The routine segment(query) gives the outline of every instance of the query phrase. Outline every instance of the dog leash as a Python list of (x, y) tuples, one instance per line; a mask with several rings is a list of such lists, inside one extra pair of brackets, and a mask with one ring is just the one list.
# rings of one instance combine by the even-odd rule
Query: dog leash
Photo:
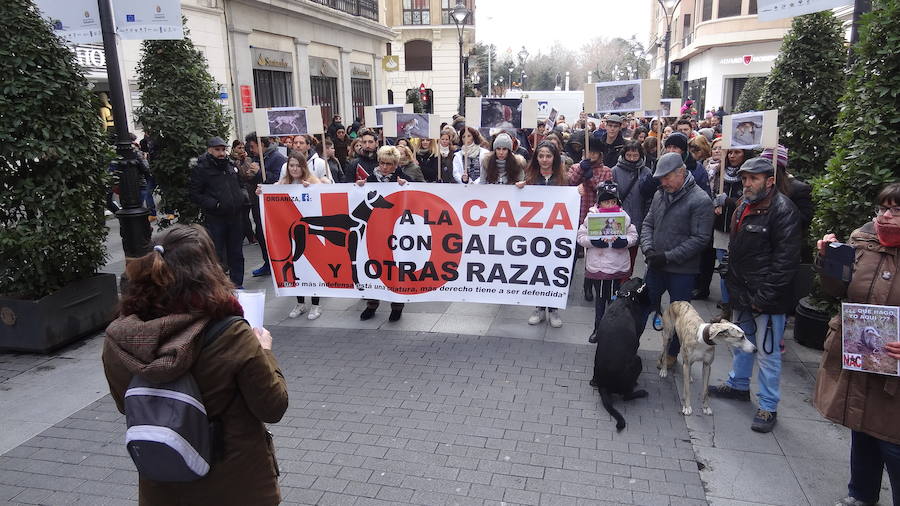
[[(771, 355), (774, 351), (774, 330), (772, 326), (772, 319), (770, 315), (767, 319), (767, 323), (762, 344), (762, 348), (765, 353)], [(734, 323), (739, 326), (751, 323), (753, 329), (752, 334), (757, 335), (758, 328), (755, 319), (759, 316), (765, 313), (754, 313), (753, 311), (749, 311), (750, 317), (749, 319)]]

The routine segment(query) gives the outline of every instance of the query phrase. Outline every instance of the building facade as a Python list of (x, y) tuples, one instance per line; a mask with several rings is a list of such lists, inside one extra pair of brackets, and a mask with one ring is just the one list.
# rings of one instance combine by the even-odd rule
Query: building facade
[[(460, 66), (458, 30), (450, 13), (456, 4), (456, 0), (386, 0), (386, 23), (398, 34), (390, 43), (391, 54), (398, 56), (399, 64), (395, 70), (386, 72), (386, 83), (390, 103), (405, 103), (408, 90), (420, 90), (424, 86), (426, 100), (424, 104), (427, 112), (436, 114), (447, 120), (458, 111), (460, 94), (459, 87)], [(475, 42), (474, 10), (476, 0), (465, 0), (464, 4), (472, 12), (465, 21), (463, 32), (463, 54), (467, 55)]]
[[(322, 109), (324, 125), (329, 125), (334, 114), (341, 114), (348, 126), (354, 117), (362, 116), (363, 106), (386, 102), (387, 95), (381, 61), (396, 34), (385, 23), (384, 0), (182, 0), (182, 10), (194, 46), (205, 55), (210, 73), (220, 85), (220, 98), (233, 116), (232, 136), (241, 137), (256, 129), (253, 112), (256, 108), (319, 105)], [(141, 103), (135, 68), (140, 58), (141, 41), (120, 41), (123, 76), (129, 87), (126, 103), (131, 130), (140, 131), (140, 125), (135, 124), (132, 111)], [(86, 45), (72, 48), (97, 93), (108, 91), (103, 46)]]

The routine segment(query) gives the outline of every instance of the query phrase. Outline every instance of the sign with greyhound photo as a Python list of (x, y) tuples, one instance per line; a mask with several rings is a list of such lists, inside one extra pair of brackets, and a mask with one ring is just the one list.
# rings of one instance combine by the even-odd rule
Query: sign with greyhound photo
[(885, 343), (900, 341), (900, 307), (860, 304), (842, 303), (842, 360), (844, 369), (894, 376), (900, 376), (900, 362), (886, 354)]
[(311, 106), (307, 107), (283, 107), (260, 109), (253, 111), (258, 135), (265, 136), (286, 136), (324, 133), (320, 106)]
[(485, 185), (474, 194), (468, 186), (430, 183), (367, 183), (363, 185), (263, 185), (260, 204), (276, 295), (283, 296), (306, 296), (368, 298), (394, 302), (461, 301), (565, 308), (571, 279), (580, 200), (576, 187)]
[(617, 113), (655, 110), (660, 107), (661, 95), (659, 87), (659, 80), (630, 80), (626, 81), (614, 81), (586, 84), (584, 90), (584, 110), (590, 113)]

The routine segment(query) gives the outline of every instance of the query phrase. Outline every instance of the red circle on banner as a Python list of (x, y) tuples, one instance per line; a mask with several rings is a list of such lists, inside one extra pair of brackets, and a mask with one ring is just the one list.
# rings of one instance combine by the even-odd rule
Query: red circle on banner
[[(411, 295), (430, 292), (445, 284), (442, 267), (445, 262), (453, 262), (458, 266), (463, 252), (451, 253), (444, 250), (443, 246), (446, 236), (453, 234), (462, 239), (461, 223), (455, 211), (447, 201), (433, 194), (419, 191), (402, 191), (383, 197), (393, 205), (391, 209), (375, 208), (367, 224), (366, 241), (369, 259), (379, 262), (382, 266), (380, 279), (388, 289), (394, 292)], [(394, 233), (394, 227), (400, 217), (406, 212), (423, 217), (428, 216), (431, 235), (431, 249), (428, 261), (432, 263), (439, 279), (428, 278), (420, 281), (424, 268), (414, 272), (401, 282), (396, 266), (390, 267), (383, 265), (385, 261), (394, 261), (394, 252), (388, 244), (389, 237)], [(443, 211), (449, 216), (449, 224), (439, 219)], [(393, 271), (389, 280), (387, 271), (389, 267)]]

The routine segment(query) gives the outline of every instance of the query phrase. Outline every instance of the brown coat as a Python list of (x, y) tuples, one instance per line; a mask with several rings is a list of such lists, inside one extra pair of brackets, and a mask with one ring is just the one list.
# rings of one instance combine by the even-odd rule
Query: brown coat
[[(171, 357), (187, 356), (191, 359), (188, 365), (202, 393), (204, 404), (211, 418), (221, 417), (224, 434), (224, 456), (213, 463), (209, 474), (201, 480), (187, 483), (165, 483), (139, 479), (139, 501), (141, 505), (274, 505), (281, 502), (277, 479), (278, 471), (273, 445), (264, 423), (277, 423), (288, 407), (288, 396), (284, 378), (271, 351), (262, 349), (251, 328), (244, 321), (234, 324), (223, 332), (214, 343), (201, 350), (198, 344), (199, 336), (205, 320), (184, 315), (172, 315), (144, 323), (135, 317), (120, 317), (109, 326), (103, 352), (103, 363), (112, 396), (119, 410), (123, 412), (124, 393), (135, 371), (152, 369), (146, 361), (148, 346), (158, 352), (152, 363), (172, 366), (175, 377), (180, 376), (179, 365), (183, 360)], [(144, 362), (144, 367), (136, 367), (137, 362)]]
[[(900, 378), (842, 369), (842, 326), (839, 314), (829, 322), (829, 329), (817, 378), (814, 405), (823, 416), (836, 423), (894, 444), (900, 444), (900, 392), (898, 386)], [(884, 247), (879, 242), (871, 222), (852, 232), (849, 244), (856, 248), (856, 258), (852, 280), (846, 290), (847, 302), (895, 306), (900, 305), (900, 253), (897, 248)], [(832, 295), (844, 295), (832, 289)]]

